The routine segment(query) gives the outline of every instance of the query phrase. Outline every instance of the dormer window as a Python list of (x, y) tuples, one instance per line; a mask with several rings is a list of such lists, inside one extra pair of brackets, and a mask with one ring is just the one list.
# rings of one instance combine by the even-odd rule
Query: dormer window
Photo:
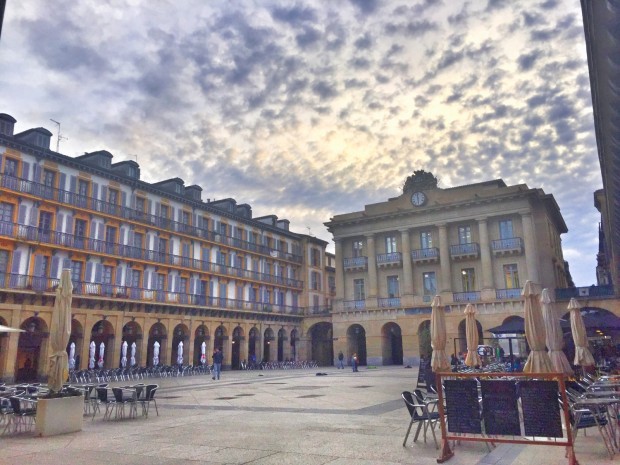
[(181, 194), (181, 185), (177, 184), (175, 186), (175, 193), (180, 194)]
[(128, 176), (132, 178), (136, 178), (137, 176), (137, 169), (133, 166), (129, 165), (128, 168), (127, 172)]

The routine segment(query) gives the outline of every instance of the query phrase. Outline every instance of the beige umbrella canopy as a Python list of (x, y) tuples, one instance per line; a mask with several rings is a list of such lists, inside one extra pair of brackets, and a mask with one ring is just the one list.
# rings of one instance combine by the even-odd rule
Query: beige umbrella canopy
[(60, 283), (56, 290), (56, 294), (50, 330), (50, 338), (52, 355), (49, 358), (48, 386), (52, 392), (59, 392), (68, 376), (68, 357), (66, 349), (71, 333), (71, 313), (72, 293), (73, 287), (71, 281), (71, 270), (63, 269), (61, 276)]
[(2, 325), (0, 325), (0, 333), (19, 332), (25, 332), (25, 331), (20, 329), (9, 327)]
[(534, 284), (528, 280), (525, 284), (522, 294), (524, 298), (525, 326), (525, 332), (531, 351), (524, 366), (523, 371), (527, 373), (549, 373), (554, 371), (552, 363), (545, 349), (546, 337), (544, 322), (539, 302), (538, 293), (534, 288)]
[(553, 366), (554, 372), (563, 373), (569, 376), (573, 375), (573, 371), (562, 349), (563, 341), (563, 333), (560, 324), (559, 318), (555, 315), (551, 306), (551, 298), (550, 300), (548, 289), (543, 289), (540, 300), (542, 308), (543, 319), (545, 324), (546, 336), (546, 343), (549, 357)]
[(477, 350), (479, 343), (479, 337), (477, 325), (475, 317), (476, 309), (471, 303), (468, 303), (464, 311), (466, 318), (466, 329), (467, 351), (467, 355), (465, 361), (465, 365), (470, 367), (481, 366), (481, 360)]
[(591, 366), (595, 364), (594, 358), (588, 348), (587, 334), (583, 320), (580, 311), (581, 307), (575, 298), (571, 298), (568, 307), (570, 311), (571, 330), (575, 346), (575, 355), (574, 364), (582, 366)]
[(446, 355), (445, 350), (447, 340), (446, 331), (444, 309), (441, 303), (441, 299), (438, 295), (434, 297), (431, 305), (432, 309), (431, 320), (431, 345), (433, 350), (431, 360), (431, 366), (433, 371), (449, 370), (450, 366)]

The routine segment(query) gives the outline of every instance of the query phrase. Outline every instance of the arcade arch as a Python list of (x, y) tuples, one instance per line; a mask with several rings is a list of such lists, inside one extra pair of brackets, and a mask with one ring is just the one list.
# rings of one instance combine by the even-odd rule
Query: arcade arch
[(402, 334), (400, 326), (393, 322), (388, 322), (381, 328), (382, 344), (382, 355), (383, 365), (403, 365), (403, 355)]
[(347, 360), (349, 360), (355, 352), (358, 358), (358, 365), (367, 365), (366, 334), (365, 328), (359, 324), (352, 324), (347, 330)]

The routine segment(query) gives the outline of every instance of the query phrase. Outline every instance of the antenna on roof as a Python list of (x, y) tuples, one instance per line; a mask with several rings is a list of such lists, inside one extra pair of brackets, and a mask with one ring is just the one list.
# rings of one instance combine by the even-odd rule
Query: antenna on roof
[(311, 227), (307, 226), (306, 227), (308, 230), (308, 234), (309, 236), (313, 236), (311, 232)]
[(49, 120), (56, 124), (58, 128), (57, 131), (57, 141), (56, 152), (59, 153), (59, 149), (60, 141), (63, 140), (68, 140), (68, 138), (62, 135), (61, 136), (60, 129), (61, 123), (53, 119), (51, 119)]

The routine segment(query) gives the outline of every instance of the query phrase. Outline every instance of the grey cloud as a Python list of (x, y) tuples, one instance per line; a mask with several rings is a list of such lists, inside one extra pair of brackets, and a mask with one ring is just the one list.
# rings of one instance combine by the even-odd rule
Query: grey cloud
[(399, 34), (410, 37), (420, 37), (427, 33), (438, 29), (438, 24), (424, 19), (422, 20), (411, 21), (406, 23), (386, 23), (384, 30), (389, 35), (394, 35)]
[(542, 50), (535, 50), (529, 53), (521, 55), (518, 59), (518, 63), (520, 71), (527, 71), (532, 69), (537, 60), (542, 56)]
[(299, 47), (303, 49), (313, 45), (321, 39), (321, 35), (319, 31), (313, 28), (304, 28), (304, 32), (296, 36), (296, 41)]
[(360, 80), (356, 78), (351, 78), (353, 79), (348, 79), (344, 81), (344, 85), (346, 89), (361, 88), (367, 87), (368, 85), (367, 81)]
[(351, 3), (360, 10), (363, 14), (371, 14), (375, 12), (378, 8), (379, 4), (378, 0), (350, 0)]
[(323, 100), (331, 99), (337, 96), (338, 94), (337, 90), (335, 86), (325, 81), (319, 81), (312, 85), (312, 92)]
[(531, 109), (533, 109), (540, 106), (547, 102), (547, 96), (538, 94), (526, 100), (527, 106)]
[(271, 15), (275, 20), (287, 23), (293, 25), (297, 25), (307, 23), (313, 23), (317, 22), (318, 16), (316, 10), (309, 7), (303, 7), (299, 5), (296, 5), (289, 8), (283, 7), (277, 7), (272, 10)]
[(361, 50), (367, 50), (371, 48), (373, 43), (371, 36), (368, 32), (361, 37), (356, 40), (355, 39), (354, 45), (356, 49)]
[(349, 61), (349, 63), (354, 69), (361, 70), (365, 70), (370, 68), (371, 64), (369, 60), (364, 58), (359, 58), (359, 57), (353, 59)]
[(404, 49), (403, 45), (397, 44), (392, 44), (386, 55), (388, 58), (401, 53)]

